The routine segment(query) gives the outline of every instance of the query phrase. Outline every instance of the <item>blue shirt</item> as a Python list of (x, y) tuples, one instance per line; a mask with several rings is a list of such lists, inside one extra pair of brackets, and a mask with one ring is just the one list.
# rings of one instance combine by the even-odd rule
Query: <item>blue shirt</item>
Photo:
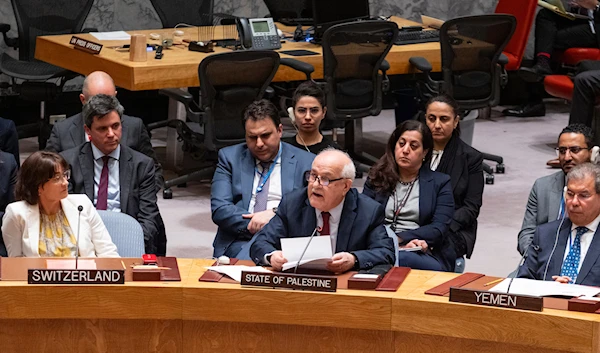
[[(119, 170), (120, 146), (119, 144), (114, 151), (108, 155), (110, 157), (108, 163), (108, 183), (107, 206), (107, 211), (121, 212), (120, 205), (120, 193)], [(91, 144), (94, 160), (94, 205), (97, 205), (98, 192), (101, 174), (104, 163), (102, 159), (104, 155), (92, 142)]]

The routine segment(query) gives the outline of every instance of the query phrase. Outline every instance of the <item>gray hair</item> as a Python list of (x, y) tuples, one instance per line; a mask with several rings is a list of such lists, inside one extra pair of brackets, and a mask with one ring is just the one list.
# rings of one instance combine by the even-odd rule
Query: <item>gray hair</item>
[(83, 107), (82, 115), (84, 120), (85, 125), (90, 129), (93, 122), (94, 117), (102, 118), (111, 112), (116, 111), (121, 119), (124, 111), (123, 105), (121, 105), (116, 97), (104, 94), (97, 94), (99, 95), (92, 96)]
[(320, 151), (318, 155), (320, 155), (324, 153), (334, 152), (339, 154), (346, 157), (348, 159), (348, 163), (344, 165), (341, 173), (341, 177), (347, 179), (354, 181), (356, 173), (356, 168), (353, 162), (351, 157), (345, 152), (332, 147), (328, 147)]
[(593, 177), (595, 184), (595, 189), (596, 193), (600, 193), (600, 166), (590, 163), (582, 163), (572, 168), (569, 172), (566, 177), (566, 181), (568, 185), (570, 180), (581, 180), (587, 177)]

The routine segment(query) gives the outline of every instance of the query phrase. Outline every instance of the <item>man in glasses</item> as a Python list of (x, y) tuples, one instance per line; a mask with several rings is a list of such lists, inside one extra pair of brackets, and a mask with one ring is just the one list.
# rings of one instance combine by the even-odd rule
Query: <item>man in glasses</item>
[(351, 270), (367, 269), (380, 264), (395, 264), (395, 254), (393, 241), (387, 234), (383, 225), (384, 211), (381, 205), (368, 197), (358, 193), (352, 186), (355, 173), (355, 167), (350, 157), (344, 152), (329, 147), (317, 155), (310, 171), (306, 175), (308, 187), (286, 195), (280, 204), (277, 214), (258, 234), (250, 250), (251, 257), (256, 264), (269, 264), (278, 271), (287, 262), (281, 250), (280, 238), (308, 237), (317, 229), (316, 235), (330, 235), (331, 245), (334, 254), (327, 266), (328, 270), (337, 273), (341, 273)]
[(563, 190), (565, 186), (565, 176), (575, 166), (583, 163), (590, 162), (593, 134), (592, 129), (582, 124), (570, 124), (560, 133), (556, 149), (561, 168), (559, 172), (537, 179), (534, 184), (529, 197), (521, 230), (518, 235), (518, 250), (522, 255), (532, 242), (536, 226), (566, 217), (566, 210)]
[(244, 124), (246, 136), (246, 143), (239, 144), (221, 149), (218, 155), (218, 165), (213, 177), (211, 191), (211, 202), (212, 220), (219, 227), (213, 243), (214, 250), (213, 257), (219, 257), (223, 255), (240, 259), (249, 259), (249, 240), (273, 218), (282, 196), (305, 185), (304, 172), (310, 169), (314, 154), (299, 149), (281, 141), (283, 127), (280, 121), (279, 114), (274, 104), (265, 99), (251, 103), (246, 109), (244, 115)]

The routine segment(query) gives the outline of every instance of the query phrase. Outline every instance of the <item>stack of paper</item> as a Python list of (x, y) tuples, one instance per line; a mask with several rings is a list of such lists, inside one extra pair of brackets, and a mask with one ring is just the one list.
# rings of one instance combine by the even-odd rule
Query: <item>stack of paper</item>
[[(281, 244), (283, 256), (289, 261), (283, 265), (282, 271), (293, 269), (298, 265), (299, 268), (317, 270), (327, 270), (326, 266), (333, 255), (331, 240), (331, 236), (315, 236), (310, 241), (310, 237), (290, 238), (281, 238)], [(299, 264), (297, 262), (302, 259)]]
[(225, 266), (216, 266), (206, 267), (206, 269), (212, 271), (220, 273), (229, 277), (237, 282), (241, 282), (242, 272), (257, 272), (270, 273), (272, 272), (260, 266), (231, 265), (227, 265)]

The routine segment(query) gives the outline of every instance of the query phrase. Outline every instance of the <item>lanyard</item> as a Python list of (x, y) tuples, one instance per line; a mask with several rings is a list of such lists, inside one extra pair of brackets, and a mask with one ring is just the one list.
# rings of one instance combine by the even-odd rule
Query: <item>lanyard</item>
[(401, 210), (405, 205), (406, 204), (411, 193), (414, 185), (417, 179), (414, 179), (410, 184), (408, 191), (407, 191), (399, 205), (396, 203), (398, 203), (398, 199), (396, 194), (396, 190), (394, 190), (394, 213), (391, 228), (395, 231), (397, 219)]
[(264, 171), (263, 169), (263, 173), (259, 172), (257, 167), (255, 164), (255, 173), (260, 174), (261, 178), (258, 185), (256, 189), (256, 194), (260, 193), (263, 189), (263, 188), (270, 176), (274, 169), (275, 165), (279, 159), (281, 155), (281, 153), (282, 147), (280, 142), (278, 154), (275, 159), (271, 164), (266, 174), (262, 174), (265, 172)]

